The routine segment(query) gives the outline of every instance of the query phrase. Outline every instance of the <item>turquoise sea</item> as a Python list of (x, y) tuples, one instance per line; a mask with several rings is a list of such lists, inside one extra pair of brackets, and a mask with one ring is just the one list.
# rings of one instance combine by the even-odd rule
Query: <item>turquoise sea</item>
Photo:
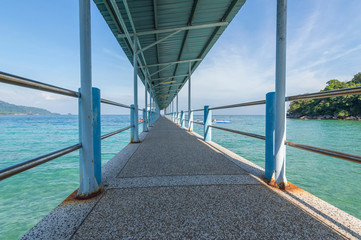
[[(78, 187), (78, 151), (76, 151), (0, 182), (0, 239), (17, 239), (33, 226), (61, 202)], [(291, 182), (332, 204), (356, 217), (361, 218), (361, 165), (346, 161), (287, 147), (287, 179)], [(77, 116), (55, 115), (57, 116), (0, 116), (0, 169), (68, 146), (78, 142), (78, 123)], [(354, 154), (361, 155), (361, 121), (306, 120), (287, 119), (287, 139), (293, 141)], [(213, 141), (254, 162), (264, 168), (264, 141), (243, 136), (236, 134), (213, 129)], [(221, 120), (231, 120), (232, 124), (219, 124), (220, 126), (264, 135), (264, 116), (228, 116), (213, 116)], [(107, 162), (129, 142), (130, 134), (129, 130), (102, 141), (102, 165)], [(102, 119), (102, 135), (129, 125), (129, 115), (104, 115)], [(203, 126), (195, 124), (194, 129), (198, 134), (203, 134)], [(196, 120), (203, 116), (195, 116)]]

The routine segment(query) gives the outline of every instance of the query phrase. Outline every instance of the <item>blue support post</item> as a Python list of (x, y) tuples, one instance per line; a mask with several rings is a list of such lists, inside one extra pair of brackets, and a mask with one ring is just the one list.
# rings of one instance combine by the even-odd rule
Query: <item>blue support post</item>
[(132, 143), (134, 139), (135, 128), (134, 123), (134, 114), (135, 110), (134, 108), (134, 104), (131, 105), (130, 113), (130, 117), (131, 133), (131, 138), (130, 142)]
[(137, 81), (138, 81), (137, 77), (138, 73), (137, 54), (136, 55), (137, 50), (138, 40), (136, 36), (134, 38), (134, 45), (133, 64), (133, 70), (134, 90), (134, 130), (133, 141), (131, 142), (138, 143), (139, 141), (139, 136), (138, 134), (139, 132), (138, 127), (139, 129), (138, 122), (138, 86)]
[(275, 92), (270, 92), (266, 94), (266, 133), (265, 154), (265, 178), (271, 181), (274, 170), (274, 136), (275, 128), (274, 124), (275, 100)]
[(188, 113), (189, 114), (188, 119), (189, 120), (188, 123), (188, 131), (191, 132), (193, 131), (193, 111), (190, 111), (190, 114)]
[(90, 0), (80, 0), (79, 3), (80, 37), (80, 53), (81, 87), (79, 91), (81, 95), (79, 99), (79, 139), (82, 145), (79, 152), (79, 163), (80, 183), (76, 198), (89, 198), (99, 193), (101, 190), (95, 176), (94, 162), (95, 158), (94, 151), (94, 138), (92, 96), (91, 55), (91, 32), (90, 17), (91, 19), (90, 10)]
[(212, 141), (212, 128), (210, 127), (212, 124), (212, 110), (209, 110), (209, 106), (205, 106), (204, 109), (204, 141)]
[(93, 126), (94, 148), (94, 169), (95, 175), (98, 185), (100, 185), (102, 181), (101, 172), (101, 108), (100, 99), (101, 101), (100, 89), (92, 87), (92, 96), (93, 102), (92, 100), (93, 114)]
[(184, 111), (181, 111), (181, 117), (180, 121), (182, 121), (180, 123), (181, 127), (185, 127), (185, 116)]
[(176, 96), (176, 119), (175, 123), (178, 124), (180, 123), (180, 120), (178, 108), (178, 93)]
[(148, 132), (147, 124), (146, 117), (147, 117), (146, 114), (147, 112), (145, 108), (143, 110), (143, 130), (144, 132)]
[[(149, 121), (148, 120), (147, 107), (148, 103), (147, 105), (148, 95), (147, 97), (148, 93), (148, 79), (149, 78), (145, 77), (145, 109), (143, 111), (145, 111), (145, 113), (143, 112), (143, 131), (149, 131), (148, 128)], [(144, 123), (145, 121), (145, 125)]]
[(286, 154), (285, 150), (286, 128), (286, 115), (285, 106), (286, 84), (286, 36), (287, 14), (287, 0), (277, 0), (277, 15), (276, 48), (276, 70), (275, 113), (275, 166), (274, 177), (276, 182), (281, 189), (285, 189), (288, 185), (286, 177)]
[(150, 92), (150, 96), (149, 103), (150, 101), (149, 116), (149, 126), (151, 127), (153, 124), (153, 120), (152, 116), (153, 118), (152, 113), (152, 92)]

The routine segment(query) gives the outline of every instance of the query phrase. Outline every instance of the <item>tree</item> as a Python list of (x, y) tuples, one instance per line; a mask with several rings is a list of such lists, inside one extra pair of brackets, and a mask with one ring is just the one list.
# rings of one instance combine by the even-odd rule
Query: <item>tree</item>
[[(328, 115), (340, 117), (357, 116), (361, 115), (361, 95), (344, 95), (346, 96), (332, 97), (323, 99), (305, 100), (300, 100), (291, 102), (290, 107), (287, 113), (297, 116), (319, 116)], [(356, 87), (361, 86), (361, 71), (355, 75), (351, 81), (344, 82), (334, 79), (327, 81), (326, 86), (322, 91), (327, 91), (345, 88)]]

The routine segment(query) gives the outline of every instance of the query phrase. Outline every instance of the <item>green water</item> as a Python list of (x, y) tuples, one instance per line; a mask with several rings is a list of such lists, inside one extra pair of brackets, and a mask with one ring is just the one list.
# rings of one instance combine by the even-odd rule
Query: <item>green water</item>
[[(78, 187), (78, 151), (77, 151), (0, 182), (0, 239), (17, 239), (25, 233)], [(358, 184), (361, 179), (361, 165), (288, 147), (287, 152), (287, 176), (288, 180), (345, 211), (361, 219), (361, 189)], [(78, 142), (78, 127), (77, 116), (0, 116), (0, 169), (8, 166), (53, 151), (69, 146)], [(360, 142), (361, 122), (354, 121), (302, 120), (289, 119), (287, 123), (287, 139), (293, 141), (360, 155), (361, 151)], [(264, 141), (214, 129), (213, 134), (213, 141), (254, 162), (264, 168)], [(218, 124), (221, 126), (264, 135), (264, 116), (215, 116), (216, 119), (231, 120), (232, 124)], [(129, 130), (102, 141), (102, 165), (107, 162), (129, 142), (130, 134)], [(129, 125), (129, 116), (102, 116), (102, 134), (110, 132)], [(195, 131), (203, 135), (202, 126), (195, 125)]]

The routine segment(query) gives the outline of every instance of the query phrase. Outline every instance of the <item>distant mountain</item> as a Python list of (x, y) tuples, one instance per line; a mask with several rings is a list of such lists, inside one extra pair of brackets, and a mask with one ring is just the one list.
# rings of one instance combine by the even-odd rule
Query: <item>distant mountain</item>
[(11, 104), (3, 101), (0, 101), (0, 115), (55, 115), (55, 114), (50, 112), (50, 111), (43, 109), (40, 108), (23, 106)]

